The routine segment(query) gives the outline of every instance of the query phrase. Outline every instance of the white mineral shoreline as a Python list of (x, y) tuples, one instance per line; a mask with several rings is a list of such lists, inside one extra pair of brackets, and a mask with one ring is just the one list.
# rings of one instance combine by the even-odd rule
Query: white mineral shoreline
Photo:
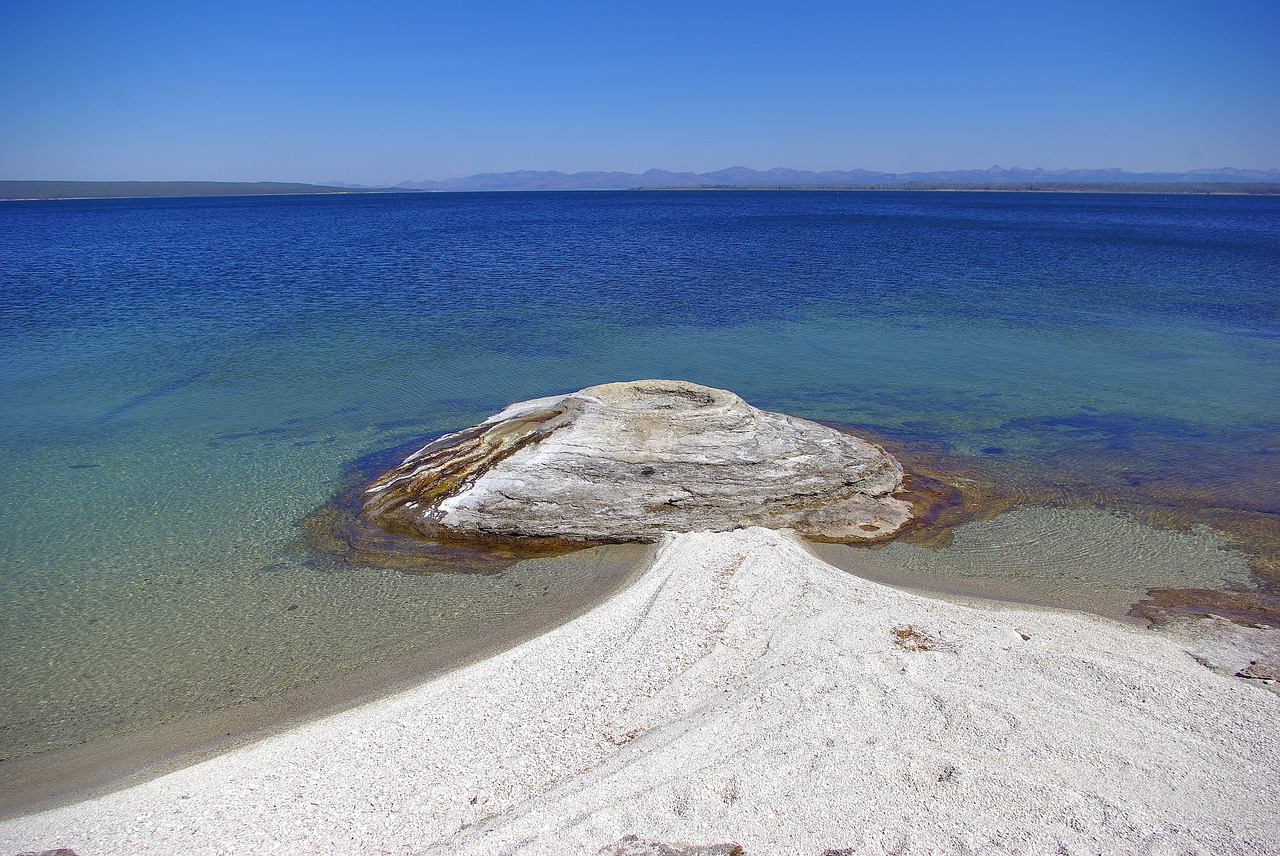
[(1215, 674), (1168, 636), (1092, 616), (1033, 609), (965, 606), (899, 591), (834, 570), (782, 533), (760, 529), (670, 536), (637, 583), (582, 617), (514, 649), (396, 695), (328, 717), (123, 791), (0, 824), (0, 855), (70, 846), (80, 855), (206, 853), (596, 853), (629, 835), (669, 843), (740, 843), (747, 853), (1280, 853), (1280, 697), (1256, 682)]

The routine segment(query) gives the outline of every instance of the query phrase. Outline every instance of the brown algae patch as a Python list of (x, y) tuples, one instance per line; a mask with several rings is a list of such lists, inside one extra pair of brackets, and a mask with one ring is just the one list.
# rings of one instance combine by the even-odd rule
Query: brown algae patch
[(345, 468), (339, 488), (328, 502), (312, 511), (301, 520), (300, 552), (310, 561), (347, 567), (371, 566), (411, 573), (499, 573), (524, 559), (550, 558), (605, 545), (606, 541), (588, 542), (549, 538), (519, 538), (505, 537), (454, 539), (444, 530), (435, 531), (433, 538), (424, 538), (415, 528), (374, 524), (364, 512), (367, 487), (373, 479), (421, 448), (420, 441), (362, 456)]

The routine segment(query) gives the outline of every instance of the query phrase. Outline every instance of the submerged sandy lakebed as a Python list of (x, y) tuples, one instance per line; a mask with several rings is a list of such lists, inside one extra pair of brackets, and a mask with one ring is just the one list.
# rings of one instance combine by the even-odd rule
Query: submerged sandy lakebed
[(1207, 670), (1174, 637), (1084, 614), (995, 606), (968, 606), (915, 595), (852, 576), (815, 558), (787, 533), (753, 528), (665, 536), (651, 567), (636, 583), (589, 613), (535, 640), (397, 695), (311, 723), (127, 790), (0, 824), (0, 852), (72, 847), (79, 853), (617, 853), (625, 836), (672, 844), (739, 843), (747, 853), (1272, 853), (1280, 850), (1280, 697), (1261, 684)]

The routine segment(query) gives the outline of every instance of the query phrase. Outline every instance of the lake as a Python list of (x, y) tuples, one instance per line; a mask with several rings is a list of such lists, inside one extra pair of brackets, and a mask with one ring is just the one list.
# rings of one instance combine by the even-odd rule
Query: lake
[(14, 802), (97, 780), (88, 772), (194, 750), (466, 662), (565, 621), (627, 584), (649, 553), (621, 546), (529, 561), (486, 574), (444, 561), (411, 572), (344, 561), (309, 547), (302, 525), (337, 494), (395, 460), (393, 450), (475, 423), (511, 402), (618, 380), (671, 377), (733, 390), (756, 406), (851, 427), (977, 497), (965, 524), (939, 538), (900, 541), (878, 550), (826, 549), (833, 561), (879, 579), (925, 589), (1087, 609), (1118, 617), (1150, 587), (1256, 589), (1280, 576), (1280, 197), (1055, 193), (637, 191), (590, 193), (409, 194), (0, 203), (0, 648), (0, 747)]

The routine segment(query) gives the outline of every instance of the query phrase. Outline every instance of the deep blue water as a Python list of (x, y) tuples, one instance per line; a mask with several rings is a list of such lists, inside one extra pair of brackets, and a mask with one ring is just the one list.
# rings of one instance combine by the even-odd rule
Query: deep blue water
[(511, 588), (519, 573), (462, 581), (375, 571), (320, 569), (297, 557), (298, 520), (330, 498), (357, 457), (470, 424), (510, 402), (613, 380), (670, 376), (735, 390), (757, 406), (864, 427), (903, 445), (924, 443), (1034, 481), (1040, 474), (1105, 509), (1118, 490), (1216, 522), (1222, 511), (1242, 514), (1264, 530), (1276, 521), (1280, 422), (1280, 199), (1268, 197), (868, 192), (628, 192), (616, 193), (413, 194), (0, 203), (0, 646), (0, 712), (6, 751), (18, 756), (229, 704), (353, 668), (425, 639), (440, 622), (483, 622), (532, 607)]

